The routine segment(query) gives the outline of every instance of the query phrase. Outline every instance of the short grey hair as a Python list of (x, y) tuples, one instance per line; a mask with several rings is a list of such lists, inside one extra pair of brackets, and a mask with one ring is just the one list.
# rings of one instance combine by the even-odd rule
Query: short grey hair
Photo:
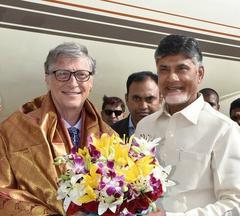
[(190, 58), (195, 61), (196, 64), (202, 65), (202, 62), (203, 58), (199, 43), (195, 38), (179, 35), (168, 35), (161, 40), (156, 50), (154, 55), (156, 62), (161, 58), (168, 56), (174, 55), (181, 54), (185, 55), (188, 58)]
[(63, 43), (59, 45), (55, 48), (49, 51), (48, 55), (44, 64), (45, 72), (45, 73), (49, 73), (51, 69), (50, 69), (53, 64), (55, 64), (59, 56), (63, 55), (75, 58), (86, 58), (88, 59), (91, 66), (92, 74), (95, 74), (96, 70), (96, 61), (88, 54), (88, 50), (86, 46), (77, 43), (71, 42), (66, 42), (68, 43)]

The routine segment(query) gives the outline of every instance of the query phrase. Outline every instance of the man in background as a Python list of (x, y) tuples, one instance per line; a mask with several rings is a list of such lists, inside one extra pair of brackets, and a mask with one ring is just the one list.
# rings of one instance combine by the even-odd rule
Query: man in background
[(160, 104), (158, 84), (158, 76), (150, 71), (143, 71), (141, 72), (133, 73), (128, 77), (126, 85), (127, 91), (125, 98), (128, 109), (130, 113), (128, 117), (114, 124), (112, 127), (122, 138), (125, 136), (128, 138), (133, 134), (134, 134), (137, 123), (143, 118), (152, 113), (156, 112), (159, 108)]
[(239, 125), (240, 125), (240, 98), (238, 98), (232, 102), (230, 106), (230, 118), (234, 121)]
[[(202, 54), (198, 42), (194, 38), (177, 35), (169, 35), (162, 39), (155, 52), (155, 58), (159, 79), (159, 88), (165, 102), (161, 110), (141, 120), (137, 125), (136, 134), (138, 137), (142, 134), (155, 138), (161, 138), (158, 151), (160, 163), (164, 165), (172, 165), (174, 168), (171, 174), (171, 179), (177, 184), (169, 189), (166, 197), (161, 200), (163, 208), (166, 210), (166, 216), (220, 216), (231, 215), (236, 216), (240, 215), (240, 175), (239, 171), (240, 163), (240, 150), (239, 145), (240, 129), (233, 121), (214, 109), (204, 102), (202, 95), (198, 93), (198, 88), (204, 76), (204, 67), (202, 63)], [(151, 216), (159, 216), (159, 213), (150, 213)]]
[(211, 105), (215, 110), (219, 111), (220, 107), (219, 102), (219, 96), (218, 94), (214, 89), (210, 88), (204, 88), (199, 91), (203, 96), (204, 100), (205, 101)]
[(109, 125), (111, 126), (115, 123), (121, 120), (125, 117), (125, 105), (123, 101), (118, 97), (108, 97), (104, 95), (103, 100), (101, 115), (103, 120)]

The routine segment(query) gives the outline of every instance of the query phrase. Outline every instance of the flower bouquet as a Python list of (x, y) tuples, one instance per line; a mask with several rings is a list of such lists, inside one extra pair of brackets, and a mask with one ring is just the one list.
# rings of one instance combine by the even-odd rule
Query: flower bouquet
[(174, 182), (168, 180), (168, 176), (171, 170), (171, 165), (164, 168), (160, 166), (155, 156), (156, 148), (161, 138), (152, 141), (144, 138), (131, 137), (128, 143), (126, 143), (116, 135), (110, 135), (103, 133), (100, 138), (93, 136), (89, 136), (87, 145), (82, 149), (73, 149), (71, 154), (55, 158), (55, 165), (66, 165), (66, 172), (59, 178), (59, 187), (57, 193), (57, 199), (63, 200), (63, 205), (67, 215), (71, 215), (79, 211), (89, 214), (94, 214), (106, 216), (119, 215), (133, 215), (140, 214), (151, 206), (156, 199), (162, 196), (168, 186), (174, 185)]

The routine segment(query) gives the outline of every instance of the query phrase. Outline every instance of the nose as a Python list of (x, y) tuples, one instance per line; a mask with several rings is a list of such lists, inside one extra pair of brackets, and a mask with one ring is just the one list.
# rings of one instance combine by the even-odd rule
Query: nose
[(112, 112), (110, 116), (112, 118), (116, 118), (116, 116), (114, 112)]
[(78, 83), (76, 79), (76, 78), (73, 73), (72, 73), (68, 82), (71, 83), (79, 85), (78, 84)]
[(144, 110), (145, 109), (149, 108), (148, 107), (148, 103), (144, 100), (141, 100), (140, 104), (139, 102), (139, 107)]
[(178, 75), (175, 71), (171, 71), (168, 76), (168, 80), (171, 81), (178, 81), (179, 79)]

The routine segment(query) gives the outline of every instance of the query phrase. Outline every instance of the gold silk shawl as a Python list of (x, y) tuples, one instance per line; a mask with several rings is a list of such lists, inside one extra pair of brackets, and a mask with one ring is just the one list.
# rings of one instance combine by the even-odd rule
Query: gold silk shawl
[[(24, 105), (21, 110), (14, 113), (0, 125), (0, 215), (6, 216), (11, 215), (23, 216), (58, 215), (65, 215), (61, 201), (56, 200), (56, 191), (58, 187), (57, 182), (58, 177), (62, 174), (65, 168), (53, 165), (53, 161), (56, 156), (62, 155), (70, 152), (71, 144), (69, 136), (59, 119), (52, 101), (50, 93)], [(86, 100), (82, 111), (84, 111), (84, 121), (82, 122), (81, 139), (81, 146), (83, 146), (90, 134), (98, 135), (103, 132), (112, 134), (113, 130), (104, 123), (94, 107), (88, 100)]]

